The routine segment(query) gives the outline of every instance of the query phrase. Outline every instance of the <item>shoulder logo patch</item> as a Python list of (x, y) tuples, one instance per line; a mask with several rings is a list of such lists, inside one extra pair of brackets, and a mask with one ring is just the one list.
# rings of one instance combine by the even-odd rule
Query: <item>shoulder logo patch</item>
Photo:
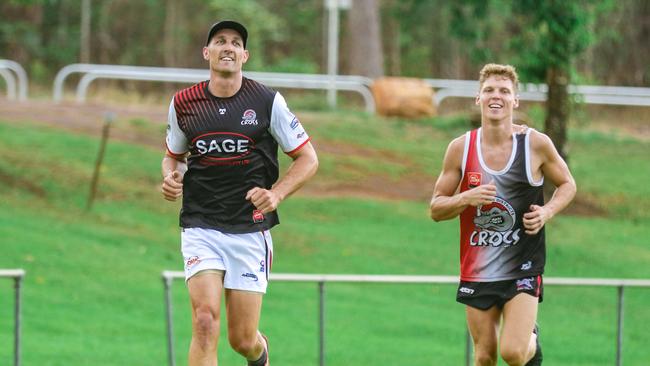
[(300, 123), (297, 117), (294, 116), (294, 117), (290, 124), (290, 128), (293, 130), (295, 130), (300, 124)]

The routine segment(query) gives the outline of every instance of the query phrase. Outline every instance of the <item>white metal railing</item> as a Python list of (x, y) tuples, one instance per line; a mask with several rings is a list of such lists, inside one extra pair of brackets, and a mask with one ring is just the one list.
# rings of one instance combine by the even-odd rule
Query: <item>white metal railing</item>
[[(115, 79), (195, 83), (209, 78), (209, 71), (204, 69), (172, 68), (91, 64), (73, 64), (63, 67), (57, 74), (54, 82), (53, 97), (55, 102), (60, 102), (63, 98), (64, 83), (66, 78), (73, 73), (82, 73), (83, 75), (76, 89), (76, 98), (79, 103), (85, 101), (88, 87), (95, 80), (100, 78)], [(375, 113), (375, 101), (370, 89), (373, 80), (363, 76), (315, 74), (256, 72), (244, 72), (244, 75), (273, 87), (329, 90), (345, 90), (359, 93), (363, 98), (367, 112)], [(569, 93), (581, 96), (583, 102), (589, 104), (621, 105), (630, 106), (650, 106), (650, 88), (582, 85), (569, 85)], [(433, 101), (437, 106), (445, 99), (451, 97), (475, 97), (478, 89), (478, 82), (473, 80), (431, 79), (422, 79), (436, 91)], [(547, 84), (521, 84), (520, 99), (531, 101), (546, 101)]]
[[(57, 74), (54, 81), (53, 98), (55, 102), (60, 102), (63, 98), (64, 80), (73, 73), (84, 73), (76, 89), (76, 98), (78, 102), (84, 102), (86, 97), (88, 87), (94, 80), (102, 78), (109, 79), (141, 80), (168, 82), (183, 82), (194, 83), (209, 79), (209, 71), (205, 69), (195, 69), (108, 65), (82, 64), (72, 64), (64, 67)], [(315, 74), (304, 74), (257, 72), (244, 71), (245, 76), (273, 87), (326, 90), (332, 88), (339, 90), (358, 92), (363, 98), (367, 112), (374, 113), (375, 107), (374, 99), (370, 90), (371, 79), (359, 76), (350, 76), (340, 75), (332, 79), (329, 75)]]
[[(28, 82), (27, 75), (23, 67), (18, 63), (14, 61), (5, 59), (0, 59), (0, 76), (4, 78), (7, 88), (7, 92), (9, 100), (14, 100), (18, 95), (18, 100), (23, 101), (27, 100), (28, 86)], [(15, 77), (10, 71), (13, 71), (17, 76)], [(18, 84), (15, 83), (17, 79)]]
[(14, 366), (20, 366), (21, 362), (21, 287), (23, 278), (26, 272), (22, 269), (0, 269), (0, 278), (14, 278), (14, 353)]
[[(270, 280), (292, 282), (317, 282), (319, 290), (319, 366), (325, 366), (325, 283), (329, 282), (342, 283), (388, 283), (431, 284), (457, 284), (459, 280), (458, 276), (418, 276), (396, 275), (348, 275), (326, 274), (289, 274), (271, 273)], [(623, 310), (624, 292), (624, 287), (650, 287), (650, 279), (571, 278), (544, 278), (544, 285), (571, 286), (594, 286), (617, 287), (618, 291), (617, 306), (617, 340), (616, 365), (621, 366), (622, 362), (623, 332), (623, 320), (624, 314)], [(173, 328), (171, 286), (173, 280), (186, 278), (184, 272), (176, 271), (162, 271), (162, 279), (164, 284), (166, 309), (168, 354), (169, 365), (174, 366), (175, 362), (173, 336)], [(471, 362), (472, 342), (468, 331), (466, 334), (466, 341), (465, 364), (469, 366)]]
[[(650, 106), (650, 88), (636, 87), (604, 86), (584, 85), (570, 85), (568, 89), (569, 94), (580, 95), (583, 102), (589, 104), (612, 105), (637, 106)], [(445, 99), (449, 97), (464, 97), (471, 98), (476, 97), (479, 85), (478, 81), (441, 79), (423, 79), (429, 85), (437, 90), (434, 99), (434, 103), (438, 105)], [(546, 101), (548, 88), (546, 84), (536, 84), (528, 83), (520, 85), (520, 89), (519, 96), (521, 100), (534, 101)]]

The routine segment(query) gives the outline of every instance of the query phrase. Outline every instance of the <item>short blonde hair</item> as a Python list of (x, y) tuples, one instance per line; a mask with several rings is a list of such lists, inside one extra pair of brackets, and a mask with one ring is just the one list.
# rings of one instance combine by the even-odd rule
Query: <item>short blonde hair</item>
[(518, 76), (516, 71), (515, 66), (490, 63), (485, 65), (480, 71), (479, 84), (479, 89), (482, 88), (483, 83), (490, 77), (495, 75), (504, 77), (512, 81), (515, 91), (517, 91), (519, 86), (518, 84), (519, 82)]

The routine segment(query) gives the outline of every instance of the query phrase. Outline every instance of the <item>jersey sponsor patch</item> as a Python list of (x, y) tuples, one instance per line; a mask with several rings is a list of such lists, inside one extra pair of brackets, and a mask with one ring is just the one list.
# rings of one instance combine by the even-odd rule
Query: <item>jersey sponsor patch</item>
[(198, 137), (192, 142), (198, 153), (208, 160), (229, 160), (241, 158), (251, 153), (254, 142), (250, 137), (241, 134), (226, 132), (215, 132), (202, 135)]
[(481, 183), (481, 173), (475, 172), (468, 172), (468, 182), (469, 188), (473, 188), (478, 187)]
[(254, 223), (259, 223), (264, 221), (264, 217), (263, 213), (259, 210), (254, 210), (252, 216), (252, 217)]

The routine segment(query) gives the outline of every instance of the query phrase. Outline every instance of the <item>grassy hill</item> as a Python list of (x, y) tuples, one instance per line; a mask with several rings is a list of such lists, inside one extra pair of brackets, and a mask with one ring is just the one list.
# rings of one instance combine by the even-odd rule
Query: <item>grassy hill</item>
[[(182, 270), (177, 223), (178, 205), (163, 201), (159, 195), (161, 147), (121, 141), (132, 130), (163, 139), (164, 126), (143, 120), (117, 120), (117, 137), (109, 142), (101, 175), (99, 197), (90, 213), (84, 210), (99, 141), (95, 136), (48, 126), (37, 121), (3, 122), (0, 116), (0, 263), (0, 268), (24, 268), (27, 272), (24, 287), (23, 365), (163, 365), (166, 361), (163, 290), (160, 274), (163, 269)], [(414, 122), (380, 119), (349, 111), (336, 113), (300, 113), (320, 154), (321, 168), (313, 183), (281, 205), (282, 224), (274, 230), (274, 272), (289, 273), (430, 274), (448, 275), (458, 273), (457, 221), (434, 223), (428, 218), (428, 200), (448, 141), (469, 128), (460, 116)], [(573, 213), (555, 218), (549, 230), (547, 276), (650, 278), (649, 214), (650, 196), (648, 155), (650, 142), (625, 135), (598, 132), (585, 128), (570, 131), (571, 165), (581, 192)], [(458, 365), (464, 360), (464, 308), (454, 302), (455, 286), (331, 284), (327, 286), (327, 365), (373, 364), (402, 365)], [(540, 313), (546, 363), (553, 365), (608, 365), (614, 363), (616, 290), (604, 288), (548, 287)], [(316, 284), (271, 283), (265, 300), (262, 327), (270, 335), (274, 365), (304, 365), (317, 364), (317, 293)], [(650, 324), (650, 289), (626, 289), (625, 365), (643, 365), (648, 358), (645, 324)], [(185, 365), (190, 332), (188, 299), (182, 281), (173, 285), (178, 365)], [(10, 364), (12, 348), (12, 281), (0, 279), (0, 364)], [(228, 347), (225, 335), (220, 344), (221, 365), (242, 364)]]

